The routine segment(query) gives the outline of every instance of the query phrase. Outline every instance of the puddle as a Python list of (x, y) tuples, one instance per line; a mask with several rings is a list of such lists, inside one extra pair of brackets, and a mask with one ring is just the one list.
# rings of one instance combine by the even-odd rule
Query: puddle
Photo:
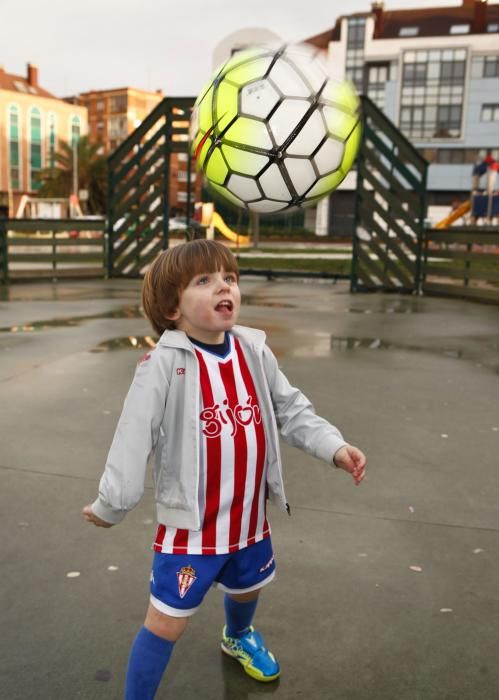
[[(499, 375), (499, 363), (495, 361), (497, 354), (497, 343), (491, 343), (484, 347), (449, 347), (432, 345), (428, 346), (417, 345), (394, 341), (389, 341), (374, 337), (365, 337), (361, 338), (348, 336), (344, 337), (334, 336), (324, 332), (319, 332), (303, 334), (300, 330), (289, 334), (289, 328), (285, 334), (285, 343), (278, 334), (275, 339), (280, 348), (280, 356), (284, 357), (305, 358), (329, 358), (334, 352), (347, 353), (352, 353), (357, 350), (366, 350), (374, 352), (387, 352), (400, 351), (435, 356), (474, 363)], [(274, 349), (274, 341), (270, 344)]]
[[(127, 319), (146, 318), (139, 305), (129, 305), (116, 310), (92, 315), (59, 318), (30, 322), (24, 324), (14, 325), (6, 327), (0, 327), (0, 332), (22, 333), (37, 332), (46, 330), (52, 328), (71, 327), (78, 326), (89, 321), (103, 319)], [(285, 303), (268, 301), (264, 299), (256, 297), (243, 295), (241, 304), (253, 306), (260, 306), (276, 308), (296, 308), (295, 306)]]
[(120, 300), (126, 303), (132, 303), (140, 297), (140, 287), (121, 288), (117, 287), (111, 288), (107, 285), (96, 289), (95, 285), (82, 287), (71, 285), (67, 285), (60, 280), (53, 283), (49, 281), (37, 284), (31, 283), (25, 284), (19, 283), (0, 285), (0, 301), (18, 301), (23, 302), (93, 300)]
[(344, 309), (347, 313), (370, 314), (392, 314), (390, 313), (404, 314), (423, 313), (424, 311), (423, 305), (418, 300), (410, 299), (400, 299), (402, 300), (391, 301), (387, 300), (374, 307), (364, 307), (360, 305), (351, 306)]
[(347, 351), (354, 350), (360, 348), (372, 350), (401, 350), (409, 352), (414, 352), (435, 354), (456, 359), (463, 359), (464, 353), (461, 349), (447, 348), (427, 348), (419, 346), (390, 342), (377, 338), (334, 337), (331, 337), (330, 346), (332, 350)]
[(157, 340), (158, 339), (151, 336), (129, 336), (125, 337), (121, 337), (108, 340), (101, 343), (97, 346), (89, 350), (89, 352), (98, 353), (130, 349), (149, 349), (155, 347)]
[(248, 295), (243, 294), (241, 300), (241, 306), (261, 306), (271, 308), (295, 308), (297, 307), (291, 304), (275, 301), (270, 301), (260, 297)]
[(8, 332), (17, 333), (43, 331), (52, 328), (77, 326), (92, 320), (105, 319), (126, 319), (145, 318), (139, 306), (127, 306), (120, 309), (92, 315), (72, 317), (66, 317), (39, 321), (18, 325), (0, 328), (0, 332)]
[[(307, 341), (302, 345), (297, 338), (300, 334), (293, 334), (284, 344), (279, 336), (282, 329), (274, 328), (278, 335), (271, 344), (272, 350), (277, 357), (314, 358), (330, 357), (333, 352), (350, 352), (361, 349), (373, 351), (400, 351), (438, 356), (456, 360), (462, 360), (477, 363), (478, 359), (472, 351), (466, 351), (460, 348), (426, 347), (386, 341), (379, 338), (369, 338), (337, 337), (324, 333), (307, 334)], [(158, 338), (151, 336), (126, 336), (106, 340), (88, 351), (98, 353), (126, 350), (150, 349), (155, 347)], [(499, 374), (499, 366), (494, 363), (480, 362), (480, 366)]]

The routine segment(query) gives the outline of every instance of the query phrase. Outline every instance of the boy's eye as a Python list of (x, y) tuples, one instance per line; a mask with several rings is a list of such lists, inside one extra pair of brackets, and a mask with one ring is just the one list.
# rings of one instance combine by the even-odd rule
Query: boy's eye
[(196, 282), (198, 284), (206, 284), (208, 281), (208, 276), (202, 276), (198, 278)]
[(233, 274), (228, 274), (230, 275), (226, 275), (225, 280), (227, 283), (231, 283), (232, 284), (236, 283), (236, 276)]

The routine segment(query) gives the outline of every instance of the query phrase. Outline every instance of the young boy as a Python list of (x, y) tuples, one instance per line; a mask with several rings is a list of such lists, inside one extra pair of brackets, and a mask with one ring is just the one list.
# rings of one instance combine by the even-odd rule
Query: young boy
[(357, 486), (364, 477), (366, 460), (361, 451), (345, 442), (338, 430), (316, 414), (308, 399), (285, 379), (261, 331), (236, 325), (241, 302), (237, 261), (227, 247), (215, 241), (196, 240), (162, 252), (150, 266), (143, 283), (143, 307), (160, 339), (156, 347), (140, 360), (115, 433), (96, 501), (82, 510), (87, 521), (101, 527), (111, 527), (138, 503), (143, 493), (146, 466), (151, 450), (155, 450), (154, 479), (158, 521), (151, 578), (151, 595), (145, 621), (131, 648), (126, 681), (126, 700), (145, 700), (154, 697), (174, 646), (211, 585), (216, 583), (224, 592), (226, 625), (222, 633), (221, 650), (239, 661), (247, 674), (260, 681), (272, 681), (280, 675), (279, 663), (251, 624), (261, 588), (274, 578), (275, 566), (266, 511), (266, 499), (289, 512), (283, 486), (278, 431), (287, 442), (352, 474)]

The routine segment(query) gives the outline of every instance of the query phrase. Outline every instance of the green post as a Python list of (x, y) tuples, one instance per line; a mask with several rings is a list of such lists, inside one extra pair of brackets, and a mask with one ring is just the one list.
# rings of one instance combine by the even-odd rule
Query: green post
[(426, 237), (425, 224), (425, 220), (427, 209), (427, 185), (428, 167), (426, 164), (421, 184), (419, 221), (416, 259), (415, 282), (415, 293), (419, 295), (422, 294), (423, 281), (426, 265), (423, 265), (422, 257), (423, 255), (423, 241)]
[(107, 239), (106, 243), (107, 277), (110, 278), (113, 276), (113, 270), (114, 260), (113, 256), (114, 250), (114, 213), (113, 209), (114, 191), (115, 182), (114, 171), (111, 158), (107, 160), (108, 174), (107, 203)]
[(169, 246), (169, 229), (170, 207), (170, 157), (171, 153), (172, 127), (171, 111), (173, 104), (169, 98), (165, 98), (165, 117), (166, 121), (165, 136), (163, 151), (164, 155), (163, 182), (163, 191), (162, 195), (163, 201), (163, 249), (166, 250)]
[(353, 293), (357, 292), (357, 261), (358, 253), (357, 248), (358, 244), (357, 231), (362, 219), (360, 202), (362, 187), (362, 178), (360, 166), (364, 159), (364, 153), (367, 123), (367, 117), (365, 109), (365, 100), (362, 103), (362, 130), (361, 141), (357, 158), (357, 176), (355, 200), (354, 211), (354, 222), (352, 236), (352, 255), (350, 281), (350, 292)]
[(465, 260), (464, 286), (467, 287), (469, 286), (469, 281), (471, 274), (471, 263), (470, 256), (472, 252), (472, 243), (468, 242), (466, 246), (467, 256)]
[(56, 254), (57, 241), (56, 236), (56, 231), (52, 229), (52, 270), (55, 277), (57, 269)]
[(7, 228), (7, 219), (3, 217), (0, 217), (0, 260), (2, 276), (1, 282), (7, 285), (8, 281), (8, 251)]
[(191, 201), (192, 197), (191, 176), (191, 170), (192, 164), (191, 153), (190, 148), (188, 148), (187, 155), (187, 185), (186, 218), (186, 224), (189, 229), (191, 219)]

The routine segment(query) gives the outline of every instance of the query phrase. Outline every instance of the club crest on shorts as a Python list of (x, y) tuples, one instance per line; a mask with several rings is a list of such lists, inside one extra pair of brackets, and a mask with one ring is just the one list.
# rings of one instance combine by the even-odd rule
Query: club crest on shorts
[(190, 566), (182, 567), (181, 569), (177, 574), (178, 585), (179, 595), (182, 600), (197, 579), (195, 570)]

